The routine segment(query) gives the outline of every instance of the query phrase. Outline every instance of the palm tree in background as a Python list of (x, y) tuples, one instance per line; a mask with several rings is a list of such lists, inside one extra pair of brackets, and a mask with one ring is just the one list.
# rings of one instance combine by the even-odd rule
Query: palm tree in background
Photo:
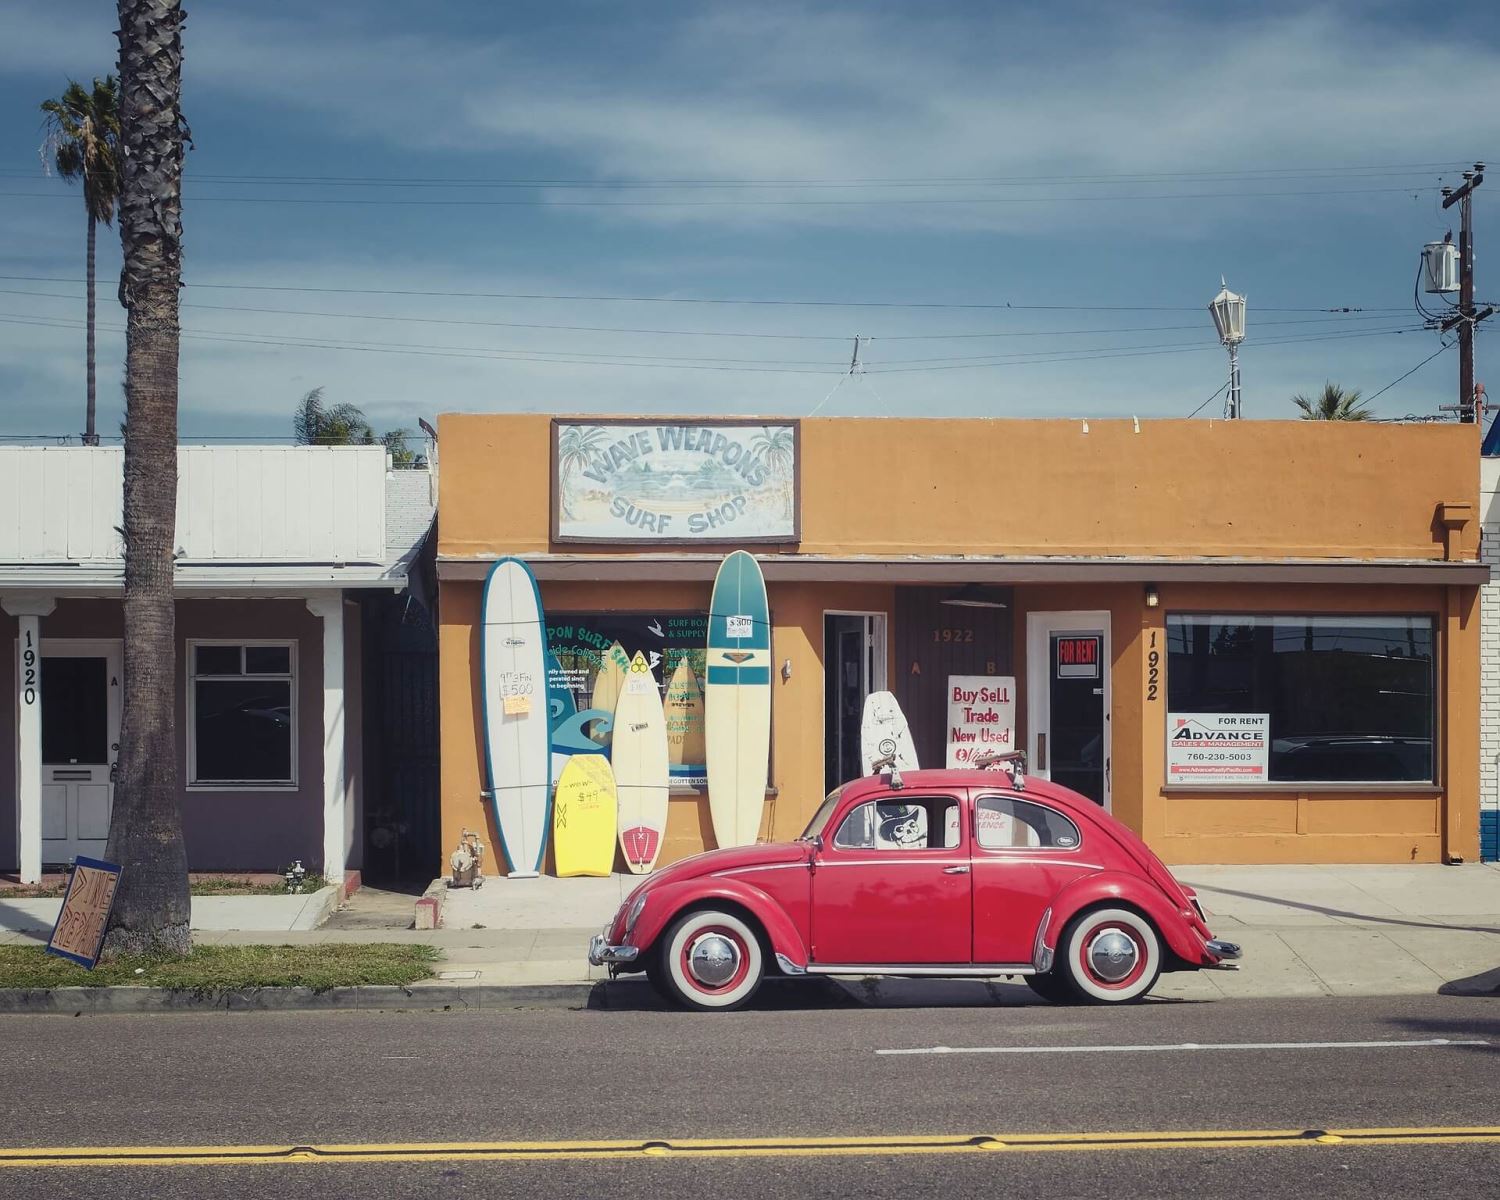
[(1291, 400), (1301, 411), (1301, 419), (1325, 421), (1365, 421), (1371, 419), (1367, 401), (1363, 401), (1359, 390), (1346, 391), (1328, 381), (1319, 395), (1312, 399), (1300, 394), (1294, 395)]
[(185, 954), (191, 948), (189, 883), (178, 790), (180, 781), (175, 730), (176, 668), (174, 576), (182, 234), (181, 178), (188, 133), (181, 111), (182, 13), (180, 0), (118, 0), (120, 160), (123, 166), (119, 203), (123, 263), (118, 296), (127, 313), (123, 517), (124, 566), (122, 718), (114, 800), (105, 857), (123, 867), (104, 945), (105, 954)]
[(410, 431), (401, 429), (388, 431), (377, 438), (372, 426), (360, 407), (350, 403), (327, 406), (324, 401), (324, 388), (320, 386), (309, 390), (298, 403), (293, 415), (294, 440), (300, 445), (367, 445), (384, 444), (397, 467), (410, 466), (418, 456), (408, 443), (417, 436)]
[[(771, 472), (778, 475), (791, 471), (795, 460), (795, 438), (791, 426), (776, 427), (764, 427), (752, 439), (751, 446), (752, 452), (762, 455)], [(787, 490), (783, 494), (783, 515), (791, 515), (793, 501), (791, 491)]]
[(118, 84), (114, 74), (93, 81), (92, 90), (71, 79), (61, 96), (41, 103), (46, 135), (41, 150), (44, 168), (70, 181), (80, 180), (87, 214), (86, 289), (86, 426), (83, 438), (85, 445), (97, 445), (95, 367), (95, 314), (96, 224), (111, 225), (120, 194), (122, 177)]

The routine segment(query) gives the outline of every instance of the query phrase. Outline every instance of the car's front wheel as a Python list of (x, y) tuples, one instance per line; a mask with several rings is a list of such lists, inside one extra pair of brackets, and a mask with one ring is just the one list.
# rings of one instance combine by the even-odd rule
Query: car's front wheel
[(756, 993), (764, 974), (763, 954), (757, 934), (739, 915), (719, 910), (708, 909), (691, 912), (678, 919), (658, 941), (655, 953), (660, 956), (651, 977), (671, 999), (693, 1009), (725, 1011), (741, 1007)]
[(1058, 949), (1059, 959), (1052, 971), (1068, 984), (1077, 1001), (1096, 1004), (1125, 1003), (1140, 999), (1150, 991), (1160, 975), (1162, 960), (1161, 941), (1149, 921), (1131, 909), (1102, 907), (1077, 916), (1064, 933)]

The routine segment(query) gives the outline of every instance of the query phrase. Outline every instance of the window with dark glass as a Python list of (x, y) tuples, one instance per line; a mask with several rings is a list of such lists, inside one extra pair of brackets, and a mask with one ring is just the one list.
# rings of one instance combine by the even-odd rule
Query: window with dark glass
[(1172, 713), (1269, 714), (1268, 779), (1272, 782), (1434, 782), (1433, 730), (1435, 725), (1433, 620), (1426, 617), (1175, 615), (1167, 617), (1167, 699)]
[(294, 684), (293, 649), (290, 643), (263, 644), (197, 644), (193, 645), (191, 691), (192, 783), (230, 786), (236, 784), (287, 785), (293, 784), (294, 722)]

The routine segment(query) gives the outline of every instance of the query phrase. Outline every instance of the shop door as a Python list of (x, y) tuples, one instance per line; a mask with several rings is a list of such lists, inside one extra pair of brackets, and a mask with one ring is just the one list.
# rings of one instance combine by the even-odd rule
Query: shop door
[(825, 722), (825, 792), (862, 775), (860, 727), (865, 698), (873, 691), (885, 690), (885, 614), (826, 613), (824, 642)]
[(45, 864), (64, 864), (80, 854), (102, 858), (107, 840), (112, 804), (112, 771), (118, 753), (122, 652), (119, 642), (76, 642), (43, 640), (41, 670), (42, 790), (42, 856)]
[(1111, 790), (1109, 613), (1103, 612), (1070, 612), (1066, 613), (1033, 613), (1028, 616), (1028, 676), (1027, 709), (1029, 771), (1082, 794), (1108, 810)]

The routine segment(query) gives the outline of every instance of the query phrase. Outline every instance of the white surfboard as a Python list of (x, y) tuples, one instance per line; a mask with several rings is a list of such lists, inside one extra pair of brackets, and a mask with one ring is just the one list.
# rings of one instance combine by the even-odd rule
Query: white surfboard
[[(612, 713), (623, 686), (630, 661), (619, 642), (615, 640), (602, 655), (600, 668), (595, 676), (589, 707)], [(594, 741), (607, 746), (610, 740), (609, 729), (600, 729), (597, 724), (589, 734)]]
[(483, 729), (488, 798), (492, 803), (501, 845), (513, 877), (530, 877), (539, 874), (550, 822), (551, 770), (545, 629), (537, 584), (528, 567), (518, 559), (504, 557), (492, 566), (484, 584), (480, 649)]
[(877, 691), (866, 696), (862, 712), (861, 727), (861, 753), (864, 775), (875, 774), (874, 762), (895, 755), (897, 769), (901, 771), (918, 770), (918, 760), (907, 721), (894, 695), (888, 691)]
[(720, 565), (712, 593), (706, 654), (705, 735), (711, 819), (717, 845), (727, 847), (755, 844), (763, 819), (767, 789), (771, 710), (771, 631), (764, 578), (756, 560), (746, 551), (734, 551)]
[(629, 871), (642, 875), (652, 870), (661, 851), (668, 817), (669, 767), (667, 732), (662, 700), (657, 683), (644, 655), (638, 651), (630, 664), (615, 710), (611, 756), (619, 804), (618, 839)]

